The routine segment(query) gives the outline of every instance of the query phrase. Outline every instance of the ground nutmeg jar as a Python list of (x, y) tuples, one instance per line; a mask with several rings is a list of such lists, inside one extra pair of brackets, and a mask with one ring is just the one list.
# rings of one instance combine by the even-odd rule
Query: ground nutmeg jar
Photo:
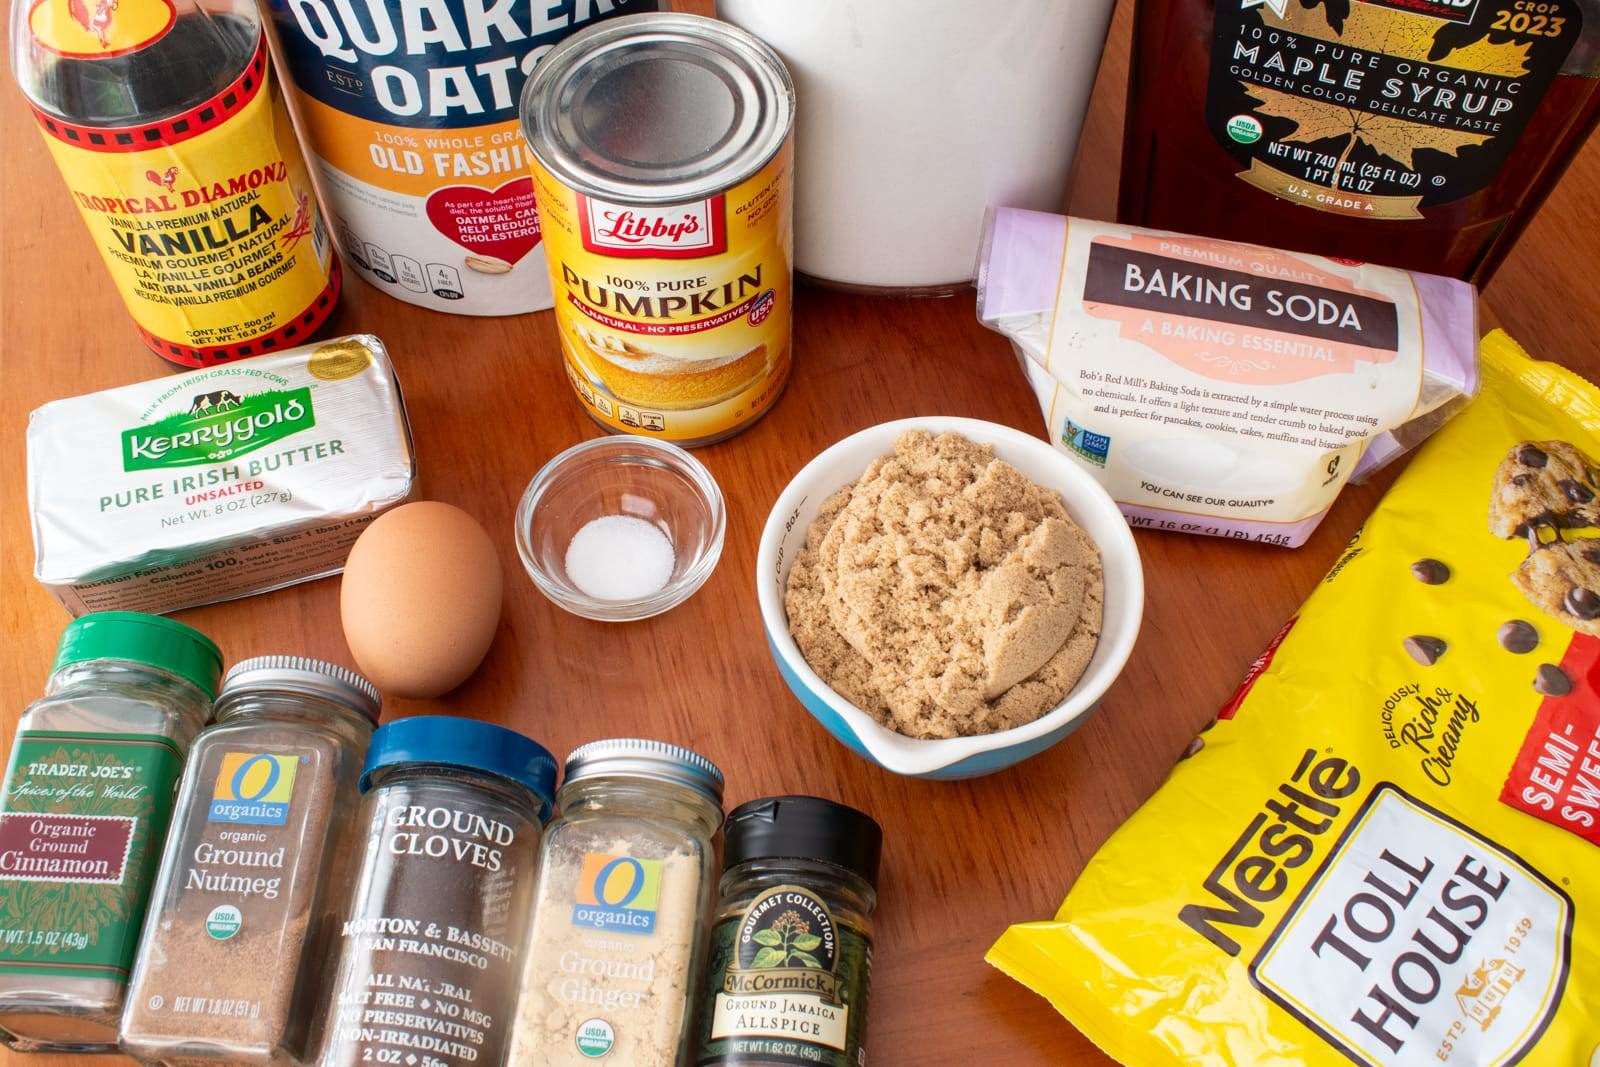
[(722, 821), (723, 774), (708, 759), (690, 750), (653, 740), (615, 739), (587, 743), (569, 755), (559, 799), (561, 814), (544, 833), (533, 918), (509, 1063), (574, 1067), (602, 1057), (623, 1065), (680, 1063), (689, 1032), (705, 922), (710, 905), (716, 835)]
[(349, 905), (335, 935), (338, 964), (309, 1062), (328, 1067), (373, 1063), (461, 1067), (502, 1063), (510, 1031), (542, 829), (553, 806), (556, 762), (545, 748), (518, 732), (474, 720), (429, 715), (392, 722), (375, 732), (360, 783), (364, 795), (357, 826), (366, 837)]
[(143, 613), (108, 612), (85, 615), (70, 623), (63, 634), (45, 696), (21, 713), (0, 800), (0, 1040), (15, 1051), (112, 1051), (135, 948), (172, 808), (173, 789), (191, 742), (209, 716), (222, 666), (221, 652), (204, 634), (172, 620)]
[(354, 836), (359, 777), (382, 702), (372, 683), (344, 667), (296, 656), (273, 655), (244, 660), (229, 671), (215, 705), (214, 723), (197, 737), (185, 770), (119, 1033), (122, 1049), (145, 1062), (293, 1063), (303, 1055), (310, 1014), (316, 1010), (326, 970), (329, 940), (344, 900)]
[(882, 842), (881, 828), (871, 817), (852, 808), (816, 797), (786, 796), (753, 800), (735, 809), (727, 819), (721, 898), (714, 920), (694, 1063), (701, 1066), (822, 1064), (828, 1067), (856, 1067), (865, 1062), (864, 1042), (872, 960), (872, 917)]

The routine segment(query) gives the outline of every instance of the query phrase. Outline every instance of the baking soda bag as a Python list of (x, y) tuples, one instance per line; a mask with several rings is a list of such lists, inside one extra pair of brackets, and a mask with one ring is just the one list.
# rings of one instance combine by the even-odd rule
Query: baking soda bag
[(1103, 1049), (1129, 1064), (1381, 1064), (1385, 1065), (1600, 1064), (1600, 564), (1600, 390), (1557, 365), (1533, 361), (1499, 331), (1484, 339), (1482, 394), (1420, 452), (1303, 607), (1252, 668), (1244, 684), (1153, 797), (1099, 850), (1050, 922), (1013, 926), (990, 951), (989, 961), (1042, 994)]

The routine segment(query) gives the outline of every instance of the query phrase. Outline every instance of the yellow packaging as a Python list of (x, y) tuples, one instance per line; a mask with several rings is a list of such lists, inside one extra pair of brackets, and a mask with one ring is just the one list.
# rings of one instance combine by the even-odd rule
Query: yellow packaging
[(1521, 1062), (1579, 1067), (1600, 1061), (1600, 591), (1600, 390), (1561, 367), (1534, 361), (1501, 332), (1483, 340), (1483, 393), (1422, 449), (1320, 585), (1157, 793), (1098, 851), (1051, 921), (1011, 927), (987, 959), (1044, 996), (1105, 1051), (1129, 1064), (1485, 1065)]
[[(310, 338), (335, 306), (340, 286), (339, 271), (313, 195), (313, 190), (262, 40), (238, 77), (213, 97), (159, 122), (124, 128), (79, 126), (36, 108), (34, 117), (146, 346), (181, 366), (198, 367), (296, 345)], [(133, 37), (123, 52), (143, 47), (170, 30), (172, 4), (130, 0), (111, 21)], [(29, 28), (47, 49), (67, 55), (62, 37), (87, 36), (68, 14), (66, 0), (40, 0)]]
[(790, 370), (792, 283), (792, 146), (789, 142), (752, 177), (701, 201), (664, 207), (602, 200), (571, 189), (534, 160), (532, 170), (554, 296), (556, 320), (569, 379), (594, 418), (613, 429), (648, 433), (682, 443), (705, 443), (738, 431), (764, 413), (782, 390)]

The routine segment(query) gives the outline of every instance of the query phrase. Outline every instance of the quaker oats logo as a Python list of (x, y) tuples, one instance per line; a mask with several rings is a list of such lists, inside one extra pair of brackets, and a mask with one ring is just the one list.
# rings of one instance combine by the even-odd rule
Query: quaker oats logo
[(310, 389), (304, 388), (242, 395), (225, 388), (192, 395), (188, 408), (151, 423), (122, 431), (123, 469), (128, 472), (210, 464), (251, 452), (316, 425)]
[(1558, 1008), (1569, 976), (1573, 907), (1566, 893), (1521, 858), (1389, 783), (1376, 786), (1335, 848), (1250, 965), (1251, 978), (1264, 993), (1354, 1062), (1380, 1067), (1415, 1067), (1437, 1063), (1514, 1064), (1529, 1054)]

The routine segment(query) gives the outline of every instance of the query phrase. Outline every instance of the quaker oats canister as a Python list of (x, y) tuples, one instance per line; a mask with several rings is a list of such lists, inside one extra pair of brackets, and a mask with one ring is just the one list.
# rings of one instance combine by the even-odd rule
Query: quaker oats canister
[(533, 181), (554, 297), (556, 322), (569, 378), (592, 418), (613, 430), (645, 434), (689, 445), (709, 443), (744, 429), (770, 407), (786, 382), (791, 365), (793, 85), (778, 55), (752, 36), (724, 23), (685, 14), (651, 13), (613, 19), (567, 38), (539, 63), (524, 90), (521, 122), (532, 153)]
[(295, 90), (291, 98), (297, 123), (318, 170), (319, 186), (340, 251), (369, 283), (393, 296), (431, 309), (469, 315), (517, 315), (551, 306), (524, 143), (518, 124), (518, 98), (530, 70), (560, 40), (583, 26), (619, 13), (656, 10), (654, 0), (266, 0), (275, 46)]

